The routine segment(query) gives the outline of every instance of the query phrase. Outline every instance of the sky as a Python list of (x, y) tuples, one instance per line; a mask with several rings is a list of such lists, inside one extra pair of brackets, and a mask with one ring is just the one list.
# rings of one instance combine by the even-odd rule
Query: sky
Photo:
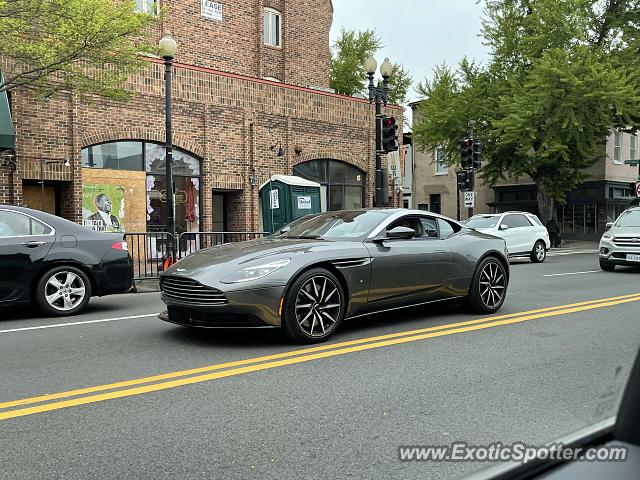
[(444, 62), (455, 66), (465, 55), (483, 63), (488, 62), (488, 49), (482, 45), (482, 39), (478, 37), (480, 31), (483, 2), (477, 4), (475, 0), (333, 0), (334, 12), (331, 39), (331, 45), (338, 36), (341, 28), (361, 30), (374, 28), (385, 46), (375, 55), (379, 66), (385, 57), (389, 57), (392, 63), (399, 62), (410, 72), (414, 82), (408, 93), (409, 101), (416, 100), (415, 86), (426, 77), (431, 78), (433, 69)]

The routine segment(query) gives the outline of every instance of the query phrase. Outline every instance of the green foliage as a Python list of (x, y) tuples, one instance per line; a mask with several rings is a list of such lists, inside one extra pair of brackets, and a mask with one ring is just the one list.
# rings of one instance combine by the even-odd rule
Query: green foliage
[(152, 26), (160, 20), (156, 16), (134, 12), (135, 0), (0, 0), (0, 55), (12, 65), (4, 74), (4, 83), (0, 83), (0, 92), (22, 87), (30, 90), (40, 98), (65, 90), (71, 90), (83, 96), (95, 94), (120, 100), (128, 98), (128, 94), (122, 87), (128, 75), (145, 65), (139, 54), (150, 53), (157, 49), (145, 43)]
[(374, 30), (366, 30), (362, 31), (348, 30), (343, 28), (340, 33), (332, 48), (330, 60), (330, 86), (335, 89), (337, 93), (348, 95), (364, 92), (367, 79), (367, 75), (364, 69), (364, 63), (367, 57), (374, 54), (382, 45), (379, 38)]
[(492, 53), (488, 66), (478, 66), (465, 59), (455, 71), (444, 65), (436, 69), (432, 80), (420, 83), (417, 90), (425, 100), (419, 108), (414, 128), (414, 140), (419, 148), (429, 151), (443, 145), (451, 158), (458, 161), (458, 142), (466, 133), (468, 120), (477, 120), (476, 137), (482, 139), (485, 165), (480, 174), (491, 184), (503, 178), (529, 176), (537, 183), (539, 208), (544, 222), (552, 215), (554, 201), (564, 201), (566, 193), (586, 178), (583, 171), (604, 156), (606, 138), (614, 127), (640, 128), (640, 78), (637, 58), (631, 59), (630, 50), (637, 57), (638, 24), (628, 19), (634, 7), (637, 14), (638, 2), (611, 0), (604, 2), (597, 0), (490, 0), (486, 5), (483, 36)]
[[(338, 38), (332, 47), (330, 62), (330, 85), (338, 93), (349, 95), (360, 94), (367, 95), (368, 78), (364, 68), (364, 63), (367, 57), (372, 56), (382, 47), (382, 42), (374, 30), (359, 31), (342, 29)], [(394, 63), (393, 68), (393, 73), (389, 80), (389, 102), (396, 104), (406, 103), (407, 94), (413, 79), (400, 63)]]
[(412, 78), (407, 70), (399, 63), (395, 63), (393, 66), (393, 72), (389, 80), (389, 103), (400, 105), (407, 103), (407, 94), (412, 82)]

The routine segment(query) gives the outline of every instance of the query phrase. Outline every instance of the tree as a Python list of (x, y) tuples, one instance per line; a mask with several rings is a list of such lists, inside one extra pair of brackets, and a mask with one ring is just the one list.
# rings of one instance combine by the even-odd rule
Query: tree
[[(492, 0), (487, 2), (482, 37), (491, 50), (491, 59), (487, 66), (479, 66), (465, 59), (455, 71), (446, 66), (437, 67), (432, 80), (419, 84), (418, 92), (425, 98), (418, 111), (418, 121), (414, 126), (414, 141), (422, 150), (444, 145), (450, 157), (457, 159), (458, 140), (466, 135), (468, 120), (477, 120), (476, 136), (482, 140), (485, 163), (480, 175), (490, 184), (504, 178), (528, 176), (537, 184), (539, 214), (544, 223), (554, 216), (556, 202), (563, 202), (568, 192), (585, 179), (584, 170), (604, 155), (606, 138), (614, 128), (623, 126), (633, 128), (640, 126), (640, 80), (637, 67), (630, 59), (629, 49), (637, 48), (638, 26), (626, 19), (630, 2), (589, 0)], [(614, 3), (619, 10), (609, 8)]]
[(150, 33), (150, 27), (158, 21), (158, 16), (134, 12), (135, 0), (0, 0), (0, 56), (8, 66), (4, 73), (4, 81), (0, 83), (0, 92), (12, 90), (21, 87), (30, 90), (38, 97), (49, 96), (57, 92), (73, 90), (81, 95), (95, 94), (116, 99), (128, 98), (128, 94), (122, 87), (124, 82), (131, 73), (145, 65), (140, 56), (155, 50), (144, 42)]
[[(367, 95), (368, 77), (364, 69), (364, 63), (367, 57), (372, 56), (383, 46), (375, 30), (366, 30), (362, 31), (348, 30), (343, 28), (331, 51), (330, 64), (330, 85), (338, 93), (349, 95), (359, 94)], [(405, 103), (407, 94), (412, 82), (410, 75), (401, 64), (395, 63), (393, 73), (389, 80), (389, 98), (391, 103), (400, 104)]]
[(382, 45), (379, 38), (374, 30), (366, 30), (362, 31), (348, 30), (343, 28), (333, 46), (330, 58), (330, 86), (339, 93), (347, 95), (364, 92), (367, 79), (367, 75), (364, 69), (364, 63), (367, 57), (374, 54)]
[(395, 63), (393, 66), (393, 72), (389, 80), (389, 102), (394, 104), (401, 105), (407, 102), (407, 94), (412, 82), (412, 78), (407, 70), (399, 63)]

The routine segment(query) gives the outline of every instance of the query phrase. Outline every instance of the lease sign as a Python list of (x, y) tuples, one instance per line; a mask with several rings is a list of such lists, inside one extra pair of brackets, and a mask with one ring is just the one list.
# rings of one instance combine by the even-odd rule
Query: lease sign
[(223, 21), (223, 7), (221, 3), (214, 2), (210, 0), (201, 0), (201, 15), (206, 18), (212, 20), (219, 21)]

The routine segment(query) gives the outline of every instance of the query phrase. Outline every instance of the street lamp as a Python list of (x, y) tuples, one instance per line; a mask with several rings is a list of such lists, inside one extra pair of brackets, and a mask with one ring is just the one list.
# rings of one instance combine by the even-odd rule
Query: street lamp
[(175, 218), (174, 195), (174, 188), (172, 170), (172, 102), (171, 89), (172, 63), (177, 51), (177, 45), (170, 32), (166, 31), (159, 43), (159, 50), (165, 65), (165, 120), (166, 124), (165, 139), (165, 165), (166, 187), (167, 215), (167, 231), (170, 238), (171, 246), (167, 253), (171, 256), (171, 264), (175, 259), (173, 252), (173, 247), (175, 244)]
[(383, 79), (382, 87), (374, 85), (374, 77), (377, 67), (377, 62), (371, 55), (365, 60), (364, 67), (369, 79), (369, 101), (375, 104), (375, 150), (375, 189), (374, 206), (378, 207), (382, 206), (386, 203), (387, 199), (383, 198), (383, 175), (381, 158), (382, 150), (382, 103), (386, 106), (388, 102), (389, 80), (393, 70), (393, 65), (390, 63), (389, 58), (385, 58), (379, 69)]

